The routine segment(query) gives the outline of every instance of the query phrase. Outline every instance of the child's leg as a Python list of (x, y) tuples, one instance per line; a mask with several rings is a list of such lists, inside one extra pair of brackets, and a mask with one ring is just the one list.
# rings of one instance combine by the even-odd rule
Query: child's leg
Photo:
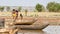
[(23, 18), (24, 17), (21, 17), (21, 22)]
[(17, 21), (16, 20), (16, 17), (14, 17), (14, 21), (13, 22)]
[(14, 15), (13, 18), (14, 20)]

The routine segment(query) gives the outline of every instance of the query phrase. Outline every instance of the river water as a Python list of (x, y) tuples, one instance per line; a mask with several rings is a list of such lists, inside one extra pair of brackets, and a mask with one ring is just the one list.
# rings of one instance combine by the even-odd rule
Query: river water
[(47, 26), (45, 29), (41, 30), (19, 30), (17, 34), (60, 34), (60, 26)]

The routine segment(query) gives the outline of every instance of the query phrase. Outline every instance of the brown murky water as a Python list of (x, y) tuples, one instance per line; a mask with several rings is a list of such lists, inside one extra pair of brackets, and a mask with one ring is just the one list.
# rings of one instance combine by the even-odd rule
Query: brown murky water
[(42, 30), (19, 30), (17, 34), (60, 34), (60, 26), (49, 26), (47, 27), (41, 31)]

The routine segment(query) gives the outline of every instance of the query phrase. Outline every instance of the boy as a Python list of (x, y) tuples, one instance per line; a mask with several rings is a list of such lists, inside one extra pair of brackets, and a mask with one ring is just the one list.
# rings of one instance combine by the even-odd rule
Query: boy
[(16, 9), (16, 18), (15, 19), (19, 18), (18, 17), (18, 11)]

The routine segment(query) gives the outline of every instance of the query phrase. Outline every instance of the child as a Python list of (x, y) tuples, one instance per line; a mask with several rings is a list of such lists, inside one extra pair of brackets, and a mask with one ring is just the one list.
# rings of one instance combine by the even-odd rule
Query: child
[(15, 19), (19, 18), (18, 17), (18, 11), (16, 9), (16, 18)]
[(21, 15), (20, 13), (21, 20), (22, 22), (23, 17), (22, 13)]
[(14, 8), (12, 12), (13, 20), (16, 15), (15, 12), (15, 10)]
[(13, 17), (14, 23), (17, 15), (16, 14), (16, 10), (14, 8), (12, 14)]

